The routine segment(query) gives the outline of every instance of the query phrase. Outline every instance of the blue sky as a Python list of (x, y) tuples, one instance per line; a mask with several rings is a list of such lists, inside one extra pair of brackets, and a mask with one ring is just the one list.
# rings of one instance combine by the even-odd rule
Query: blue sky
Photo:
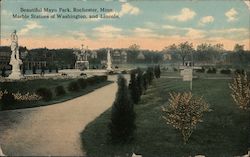
[[(115, 47), (113, 48), (127, 47), (134, 43), (138, 44), (143, 48), (160, 50), (171, 44), (187, 41), (191, 42), (195, 45), (206, 42), (213, 44), (220, 43), (224, 44), (225, 49), (232, 49), (235, 43), (244, 44), (246, 49), (249, 49), (250, 33), (249, 29), (250, 25), (250, 15), (249, 2), (240, 0), (230, 1), (221, 0), (221, 1), (204, 0), (182, 1), (175, 1), (171, 0), (165, 1), (116, 1), (108, 0), (104, 1), (56, 0), (51, 1), (47, 0), (39, 1), (35, 0), (3, 0), (1, 3), (1, 45), (10, 45), (9, 37), (11, 32), (16, 29), (18, 33), (20, 45), (26, 46), (30, 48), (40, 47), (59, 48), (67, 47), (72, 48), (79, 47), (82, 43), (93, 49), (104, 47)], [(86, 19), (14, 19), (12, 14), (22, 14), (19, 8), (49, 8), (53, 9), (66, 8), (75, 8), (107, 8), (113, 9), (113, 11), (106, 14), (115, 14), (121, 17), (118, 19), (96, 19), (94, 20)], [(36, 14), (45, 15), (53, 15), (42, 12)]]

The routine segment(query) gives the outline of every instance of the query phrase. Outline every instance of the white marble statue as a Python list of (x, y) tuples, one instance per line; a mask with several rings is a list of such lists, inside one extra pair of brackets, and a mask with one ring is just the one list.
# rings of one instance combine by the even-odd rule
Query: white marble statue
[(11, 50), (12, 52), (10, 60), (10, 65), (12, 65), (12, 69), (11, 73), (8, 78), (11, 79), (18, 79), (23, 78), (23, 75), (21, 73), (20, 67), (22, 64), (22, 60), (20, 58), (19, 54), (18, 37), (16, 33), (16, 30), (14, 30), (14, 31), (11, 35)]

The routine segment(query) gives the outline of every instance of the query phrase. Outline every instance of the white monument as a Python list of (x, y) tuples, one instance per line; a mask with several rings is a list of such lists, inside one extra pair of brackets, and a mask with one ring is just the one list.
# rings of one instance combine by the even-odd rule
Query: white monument
[(11, 35), (11, 47), (12, 55), (11, 53), (10, 63), (8, 64), (12, 65), (12, 69), (11, 73), (8, 78), (11, 79), (19, 79), (23, 78), (23, 75), (21, 73), (20, 66), (22, 65), (22, 61), (19, 56), (19, 50), (18, 41), (18, 37), (16, 33), (16, 30), (14, 30), (14, 31)]
[(77, 56), (77, 59), (75, 65), (75, 69), (77, 69), (84, 70), (89, 69), (89, 64), (87, 55), (88, 55), (84, 48), (83, 49), (83, 44), (82, 47), (80, 51), (77, 51), (73, 53)]
[(111, 58), (110, 51), (111, 50), (108, 50), (107, 55), (107, 69), (105, 70), (109, 71), (113, 71), (112, 66)]

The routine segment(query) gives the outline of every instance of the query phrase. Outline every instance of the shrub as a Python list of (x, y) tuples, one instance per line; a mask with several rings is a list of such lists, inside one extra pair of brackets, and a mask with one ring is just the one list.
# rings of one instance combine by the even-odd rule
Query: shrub
[(6, 70), (5, 65), (2, 69), (1, 75), (2, 77), (6, 77)]
[(88, 84), (93, 85), (97, 82), (96, 81), (94, 77), (95, 76), (88, 78), (86, 80)]
[(223, 69), (219, 72), (222, 74), (231, 74), (231, 70), (229, 69)]
[(204, 73), (205, 72), (205, 68), (203, 67), (200, 69), (199, 69), (194, 70), (198, 73)]
[(243, 74), (238, 74), (234, 77), (232, 82), (229, 86), (231, 90), (231, 95), (233, 99), (236, 103), (242, 109), (250, 109), (250, 82), (247, 77), (247, 74), (245, 73)]
[(216, 68), (212, 67), (213, 68), (210, 67), (207, 72), (208, 73), (213, 73), (213, 74), (217, 72)]
[(142, 78), (143, 76), (143, 87), (144, 91), (146, 91), (148, 87), (148, 83), (149, 85), (148, 81), (148, 77), (146, 72), (144, 72)]
[(127, 85), (126, 80), (122, 75), (119, 75), (118, 80), (118, 90), (116, 94), (116, 98), (112, 106), (111, 117), (111, 121), (108, 126), (110, 131), (111, 142), (114, 143), (125, 143), (130, 142), (133, 138), (133, 133), (136, 128), (135, 123), (135, 116), (134, 107), (132, 102), (130, 99)]
[(94, 76), (86, 79), (86, 81), (89, 83), (87, 84), (93, 85), (97, 83), (103, 82), (107, 80), (108, 76), (106, 75), (102, 76)]
[(86, 88), (87, 84), (87, 83), (86, 79), (81, 78), (77, 80), (77, 81), (79, 85), (82, 89)]
[(129, 89), (130, 93), (133, 103), (137, 104), (140, 100), (139, 90), (138, 88), (136, 76), (136, 72), (134, 69), (132, 72), (131, 70), (130, 78)]
[(55, 92), (57, 96), (65, 95), (66, 93), (66, 92), (63, 86), (58, 86), (55, 88)]
[(50, 101), (52, 98), (52, 93), (50, 89), (46, 88), (40, 88), (36, 90), (36, 94), (40, 96), (41, 96), (44, 101)]
[(2, 101), (2, 108), (1, 106), (2, 110), (4, 110), (9, 109), (11, 105), (15, 104), (16, 101), (14, 95), (11, 93), (3, 93), (1, 101)]
[(33, 74), (36, 74), (36, 66), (33, 66), (32, 71)]
[(175, 128), (180, 131), (183, 137), (183, 141), (185, 145), (186, 144), (194, 129), (195, 129), (198, 122), (202, 122), (203, 113), (209, 111), (209, 105), (204, 101), (202, 97), (194, 97), (191, 92), (186, 92), (182, 93), (170, 93), (170, 97), (168, 106), (165, 109), (163, 106), (162, 110), (164, 114), (163, 119), (165, 119), (167, 123), (167, 124), (171, 125)]
[(151, 84), (154, 78), (154, 74), (153, 69), (152, 67), (148, 67), (146, 73), (147, 71), (147, 73), (149, 84)]
[(236, 69), (234, 73), (237, 75), (238, 74), (242, 74), (243, 75), (245, 71), (243, 70), (245, 69)]
[(137, 83), (136, 83), (138, 91), (138, 96), (140, 97), (142, 95), (143, 91), (143, 83), (142, 72), (140, 68), (137, 69), (137, 74), (136, 79)]
[(156, 78), (160, 78), (161, 73), (160, 66), (158, 65), (154, 67), (154, 74)]
[(125, 70), (121, 71), (122, 74), (127, 74), (129, 73)]
[(71, 82), (70, 82), (68, 86), (68, 90), (72, 92), (78, 92), (80, 89), (78, 84), (77, 81), (73, 81)]

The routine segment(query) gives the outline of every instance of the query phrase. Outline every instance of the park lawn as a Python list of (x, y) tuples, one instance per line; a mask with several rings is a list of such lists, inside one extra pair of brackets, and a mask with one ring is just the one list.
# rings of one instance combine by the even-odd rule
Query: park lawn
[(193, 81), (193, 93), (196, 95), (203, 96), (206, 101), (210, 104), (210, 108), (214, 111), (206, 113), (203, 119), (203, 122), (198, 124), (197, 128), (194, 131), (186, 145), (183, 144), (180, 132), (168, 125), (166, 123), (162, 118), (161, 107), (168, 104), (169, 92), (185, 91), (189, 90), (189, 82), (182, 82), (181, 79), (168, 79), (164, 77), (154, 81), (152, 85), (142, 97), (141, 102), (135, 106), (135, 111), (137, 115), (136, 123), (137, 129), (135, 133), (135, 138), (134, 143), (122, 145), (112, 145), (107, 140), (108, 128), (107, 126), (110, 121), (111, 109), (109, 109), (88, 125), (82, 133), (82, 137), (83, 149), (87, 152), (87, 156), (91, 157), (130, 156), (132, 152), (143, 155), (143, 157), (186, 157), (201, 154), (211, 157), (227, 157), (246, 154), (250, 144), (249, 136), (250, 130), (250, 117), (248, 112), (240, 110), (234, 103), (230, 95), (228, 84), (230, 80), (207, 80), (198, 79)]
[[(79, 86), (80, 90), (76, 92), (68, 90), (68, 86), (70, 82), (79, 80), (77, 79), (79, 78), (59, 79), (55, 79), (49, 78), (51, 79), (38, 79), (26, 81), (10, 82), (6, 82), (8, 83), (4, 85), (4, 89), (8, 89), (8, 92), (15, 92), (13, 93), (19, 92), (23, 94), (28, 93), (26, 92), (33, 93), (38, 89), (41, 88), (47, 88), (51, 90), (52, 94), (52, 100), (48, 101), (41, 100), (37, 101), (32, 101), (28, 102), (28, 101), (19, 102), (12, 104), (8, 107), (8, 110), (36, 107), (50, 105), (57, 103), (58, 103), (72, 99), (86, 94), (111, 83), (111, 81), (105, 81), (100, 83), (96, 83), (92, 85), (87, 85), (86, 88), (82, 89)], [(58, 86), (63, 86), (67, 94), (59, 96), (56, 96), (55, 89)], [(3, 84), (0, 84), (0, 89), (2, 89)], [(0, 102), (0, 107), (1, 105), (1, 100)]]

